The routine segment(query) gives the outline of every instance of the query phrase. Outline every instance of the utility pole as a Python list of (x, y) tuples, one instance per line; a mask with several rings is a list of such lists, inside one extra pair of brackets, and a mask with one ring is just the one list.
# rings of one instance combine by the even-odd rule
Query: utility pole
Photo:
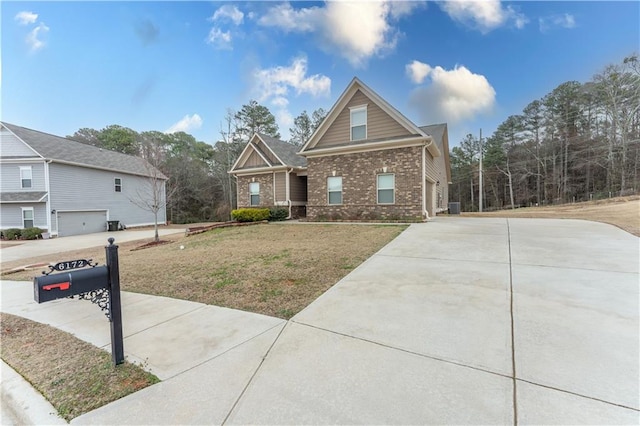
[(479, 143), (480, 147), (479, 166), (479, 212), (483, 212), (483, 156), (482, 133), (482, 129), (480, 129), (480, 134)]

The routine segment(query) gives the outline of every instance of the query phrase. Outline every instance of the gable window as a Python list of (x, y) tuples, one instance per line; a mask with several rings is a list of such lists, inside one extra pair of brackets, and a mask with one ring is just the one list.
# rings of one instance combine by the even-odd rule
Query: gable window
[(23, 228), (30, 228), (34, 226), (34, 212), (33, 207), (22, 207), (22, 212)]
[(377, 204), (395, 204), (395, 174), (378, 174), (377, 177)]
[(327, 177), (328, 199), (328, 205), (335, 205), (342, 204), (342, 177)]
[(352, 107), (350, 110), (350, 123), (351, 139), (352, 141), (359, 140), (367, 138), (367, 106), (360, 106), (358, 107)]
[(260, 203), (260, 197), (259, 193), (260, 191), (260, 186), (259, 182), (251, 182), (249, 185), (250, 202), (250, 206), (258, 206)]
[(20, 167), (21, 188), (25, 189), (32, 188), (32, 169), (29, 165), (29, 167)]
[(115, 192), (122, 192), (122, 182), (121, 178), (115, 178), (114, 181), (114, 186)]

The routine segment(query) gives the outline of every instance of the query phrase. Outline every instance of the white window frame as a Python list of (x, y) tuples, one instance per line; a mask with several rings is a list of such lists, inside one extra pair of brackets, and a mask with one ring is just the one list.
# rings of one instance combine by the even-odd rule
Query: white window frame
[[(22, 213), (22, 224), (24, 229), (32, 227), (36, 226), (35, 225), (35, 217), (34, 208), (32, 207), (21, 207)], [(25, 218), (25, 213), (30, 211), (31, 215), (31, 219), (29, 219)], [(30, 225), (32, 226), (26, 226), (25, 220), (30, 220), (32, 224)]]
[[(260, 204), (260, 183), (258, 182), (250, 182), (249, 185), (249, 205), (252, 206), (259, 206)], [(254, 198), (252, 197), (257, 197), (257, 200), (254, 204)], [(251, 189), (253, 188), (251, 187), (255, 188), (257, 189)]]
[[(20, 178), (21, 184), (20, 184), (22, 189), (30, 189), (34, 186), (33, 185), (32, 166), (21, 166), (20, 169)], [(26, 180), (28, 180), (29, 185), (28, 186), (24, 185)], [(28, 173), (28, 178), (27, 176)]]
[[(327, 204), (330, 205), (342, 205), (343, 203), (343, 180), (342, 176), (331, 176), (327, 177)], [(338, 191), (334, 190), (330, 190), (329, 180), (332, 179), (338, 180), (338, 178), (340, 182), (340, 190)], [(336, 203), (335, 202), (331, 203), (331, 194), (333, 193), (339, 193), (340, 195), (340, 202)]]
[[(360, 106), (350, 107), (350, 141), (362, 140), (366, 140), (368, 136), (368, 122), (367, 105), (362, 105)], [(360, 127), (364, 125), (364, 137), (360, 138), (354, 139), (353, 135), (353, 131), (355, 127)], [(354, 124), (354, 113), (364, 112), (364, 124)]]
[[(377, 199), (377, 204), (385, 204), (389, 205), (391, 204), (395, 204), (395, 173), (381, 173), (376, 176)], [(380, 176), (392, 176), (393, 180), (393, 184), (392, 187), (380, 187)], [(389, 191), (390, 189), (392, 192), (392, 202), (380, 202), (380, 191)]]
[(122, 191), (122, 179), (120, 178), (114, 178), (114, 192), (118, 192), (121, 193)]

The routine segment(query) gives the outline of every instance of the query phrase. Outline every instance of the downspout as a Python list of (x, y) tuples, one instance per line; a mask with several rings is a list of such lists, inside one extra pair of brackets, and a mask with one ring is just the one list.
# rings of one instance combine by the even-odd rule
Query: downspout
[(430, 219), (427, 208), (426, 199), (426, 151), (427, 147), (433, 143), (433, 139), (429, 136), (428, 143), (423, 144), (422, 153), (422, 203), (423, 215), (426, 221)]
[(293, 170), (293, 168), (289, 168), (291, 169), (287, 169), (286, 174), (285, 186), (286, 190), (286, 199), (288, 206), (288, 217), (285, 219), (290, 220), (292, 217), (292, 205), (290, 193), (290, 174)]
[[(52, 235), (51, 208), (51, 196), (49, 174), (49, 165), (53, 160), (45, 160), (44, 165), (45, 188), (47, 193), (46, 210), (47, 226), (47, 230), (50, 236)], [(56, 225), (56, 235), (58, 230)]]

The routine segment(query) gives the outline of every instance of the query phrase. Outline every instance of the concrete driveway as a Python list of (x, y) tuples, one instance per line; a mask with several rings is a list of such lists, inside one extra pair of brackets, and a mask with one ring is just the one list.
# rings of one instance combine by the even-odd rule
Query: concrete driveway
[[(136, 328), (125, 341), (125, 349), (159, 367), (168, 358), (163, 382), (76, 418), (72, 424), (562, 424), (640, 424), (639, 363), (639, 239), (610, 225), (573, 220), (453, 218), (413, 225), (286, 324), (253, 314), (220, 313), (223, 308), (184, 306), (193, 314), (172, 313), (171, 299), (146, 296), (142, 310), (134, 299), (143, 297), (130, 294), (131, 306), (124, 306), (126, 321)], [(68, 321), (64, 328), (80, 337), (91, 334), (84, 321)], [(43, 321), (46, 310), (15, 306), (15, 310)], [(240, 335), (234, 317), (253, 325)], [(73, 307), (66, 301), (62, 309), (69, 315)], [(153, 311), (162, 315), (155, 326)]]

